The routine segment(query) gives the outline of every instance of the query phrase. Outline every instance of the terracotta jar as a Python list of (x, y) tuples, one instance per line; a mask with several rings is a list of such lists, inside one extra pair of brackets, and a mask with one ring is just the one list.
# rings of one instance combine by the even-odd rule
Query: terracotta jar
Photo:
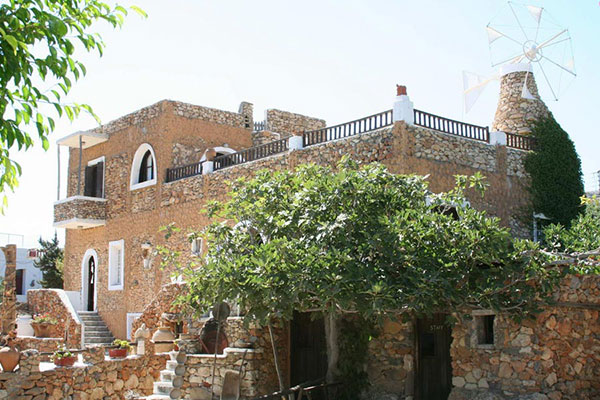
[(173, 350), (173, 344), (175, 337), (169, 328), (163, 325), (164, 326), (159, 327), (152, 337), (151, 341), (155, 344), (155, 352), (158, 353), (168, 352)]
[(10, 344), (0, 349), (0, 364), (4, 372), (11, 372), (15, 369), (19, 362), (20, 358), (20, 352), (14, 348), (15, 347)]
[(32, 322), (31, 325), (34, 331), (34, 335), (37, 337), (42, 338), (46, 338), (51, 337), (53, 324), (45, 323), (46, 322), (40, 323), (38, 323)]

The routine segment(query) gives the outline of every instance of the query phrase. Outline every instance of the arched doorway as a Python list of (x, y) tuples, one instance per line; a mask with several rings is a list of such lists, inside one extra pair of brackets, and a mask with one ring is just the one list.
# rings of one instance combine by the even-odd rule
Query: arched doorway
[(97, 278), (98, 258), (97, 254), (93, 249), (89, 249), (85, 254), (82, 261), (82, 269), (81, 304), (83, 310), (88, 311), (95, 311), (97, 308)]

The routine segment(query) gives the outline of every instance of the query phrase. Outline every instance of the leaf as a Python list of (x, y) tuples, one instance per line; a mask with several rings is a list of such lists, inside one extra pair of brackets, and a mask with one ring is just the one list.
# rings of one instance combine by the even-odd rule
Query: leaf
[(148, 16), (146, 12), (138, 6), (133, 5), (129, 7), (135, 12), (142, 16), (142, 17), (147, 18)]
[(7, 42), (13, 48), (14, 54), (16, 54), (18, 46), (19, 46), (17, 39), (14, 36), (7, 34), (2, 37), (7, 41)]

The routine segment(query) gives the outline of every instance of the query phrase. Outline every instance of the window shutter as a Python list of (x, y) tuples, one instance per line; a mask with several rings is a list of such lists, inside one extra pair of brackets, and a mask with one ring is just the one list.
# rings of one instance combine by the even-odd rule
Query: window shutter
[(95, 196), (93, 197), (97, 197), (101, 198), (104, 197), (103, 194), (104, 179), (103, 175), (104, 169), (104, 162), (100, 162), (95, 165), (96, 169), (95, 174)]
[(85, 177), (84, 192), (84, 196), (89, 196), (94, 197), (94, 182), (95, 174), (94, 167), (96, 166), (88, 166), (86, 167), (85, 168)]

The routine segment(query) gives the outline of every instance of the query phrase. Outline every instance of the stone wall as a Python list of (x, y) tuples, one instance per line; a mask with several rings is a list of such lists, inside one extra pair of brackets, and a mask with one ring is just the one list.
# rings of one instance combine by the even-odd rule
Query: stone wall
[(74, 196), (54, 204), (54, 222), (65, 221), (76, 218), (83, 219), (106, 220), (106, 200), (102, 199), (89, 198), (81, 196)]
[(399, 320), (388, 320), (384, 322), (377, 337), (369, 343), (369, 353), (367, 365), (370, 385), (368, 399), (378, 399), (390, 394), (406, 397), (414, 395), (415, 361), (414, 322), (403, 322)]
[(563, 283), (557, 297), (558, 302), (555, 306), (547, 308), (534, 319), (517, 323), (507, 315), (496, 315), (494, 325), (494, 345), (478, 345), (476, 331), (476, 320), (454, 327), (451, 351), (454, 387), (450, 400), (473, 399), (482, 392), (492, 392), (486, 398), (495, 400), (516, 398), (520, 396), (537, 394), (535, 399), (596, 399), (600, 398), (600, 297), (600, 276), (569, 276)]
[(306, 131), (312, 131), (326, 127), (326, 123), (324, 120), (299, 114), (273, 109), (268, 109), (265, 113), (265, 121), (266, 125), (265, 130), (282, 134), (281, 138), (288, 137), (295, 134), (301, 134)]
[[(537, 87), (534, 76), (532, 72), (519, 71), (506, 74), (501, 77), (500, 94), (497, 109), (492, 127), (492, 131), (501, 131), (516, 134), (527, 134), (531, 132), (532, 124), (537, 120), (551, 115), (549, 110), (539, 96)], [(522, 90), (525, 83), (525, 79), (527, 79), (527, 87), (529, 91), (535, 99), (527, 99), (522, 97)]]
[(130, 356), (124, 359), (105, 359), (104, 348), (98, 347), (81, 353), (81, 360), (72, 367), (56, 367), (51, 363), (40, 363), (40, 354), (35, 350), (28, 350), (21, 354), (20, 368), (15, 372), (8, 372), (0, 373), (0, 399), (61, 400), (67, 399), (82, 400), (89, 400), (110, 398), (115, 399), (122, 399), (135, 394), (150, 395), (153, 390), (153, 382), (158, 378), (160, 371), (165, 367), (167, 355), (159, 355), (147, 357)]
[(32, 289), (27, 292), (27, 299), (29, 308), (35, 317), (36, 314), (47, 314), (57, 319), (58, 324), (54, 326), (53, 336), (63, 338), (68, 335), (66, 343), (67, 347), (72, 348), (80, 348), (82, 336), (82, 324), (63, 289)]

